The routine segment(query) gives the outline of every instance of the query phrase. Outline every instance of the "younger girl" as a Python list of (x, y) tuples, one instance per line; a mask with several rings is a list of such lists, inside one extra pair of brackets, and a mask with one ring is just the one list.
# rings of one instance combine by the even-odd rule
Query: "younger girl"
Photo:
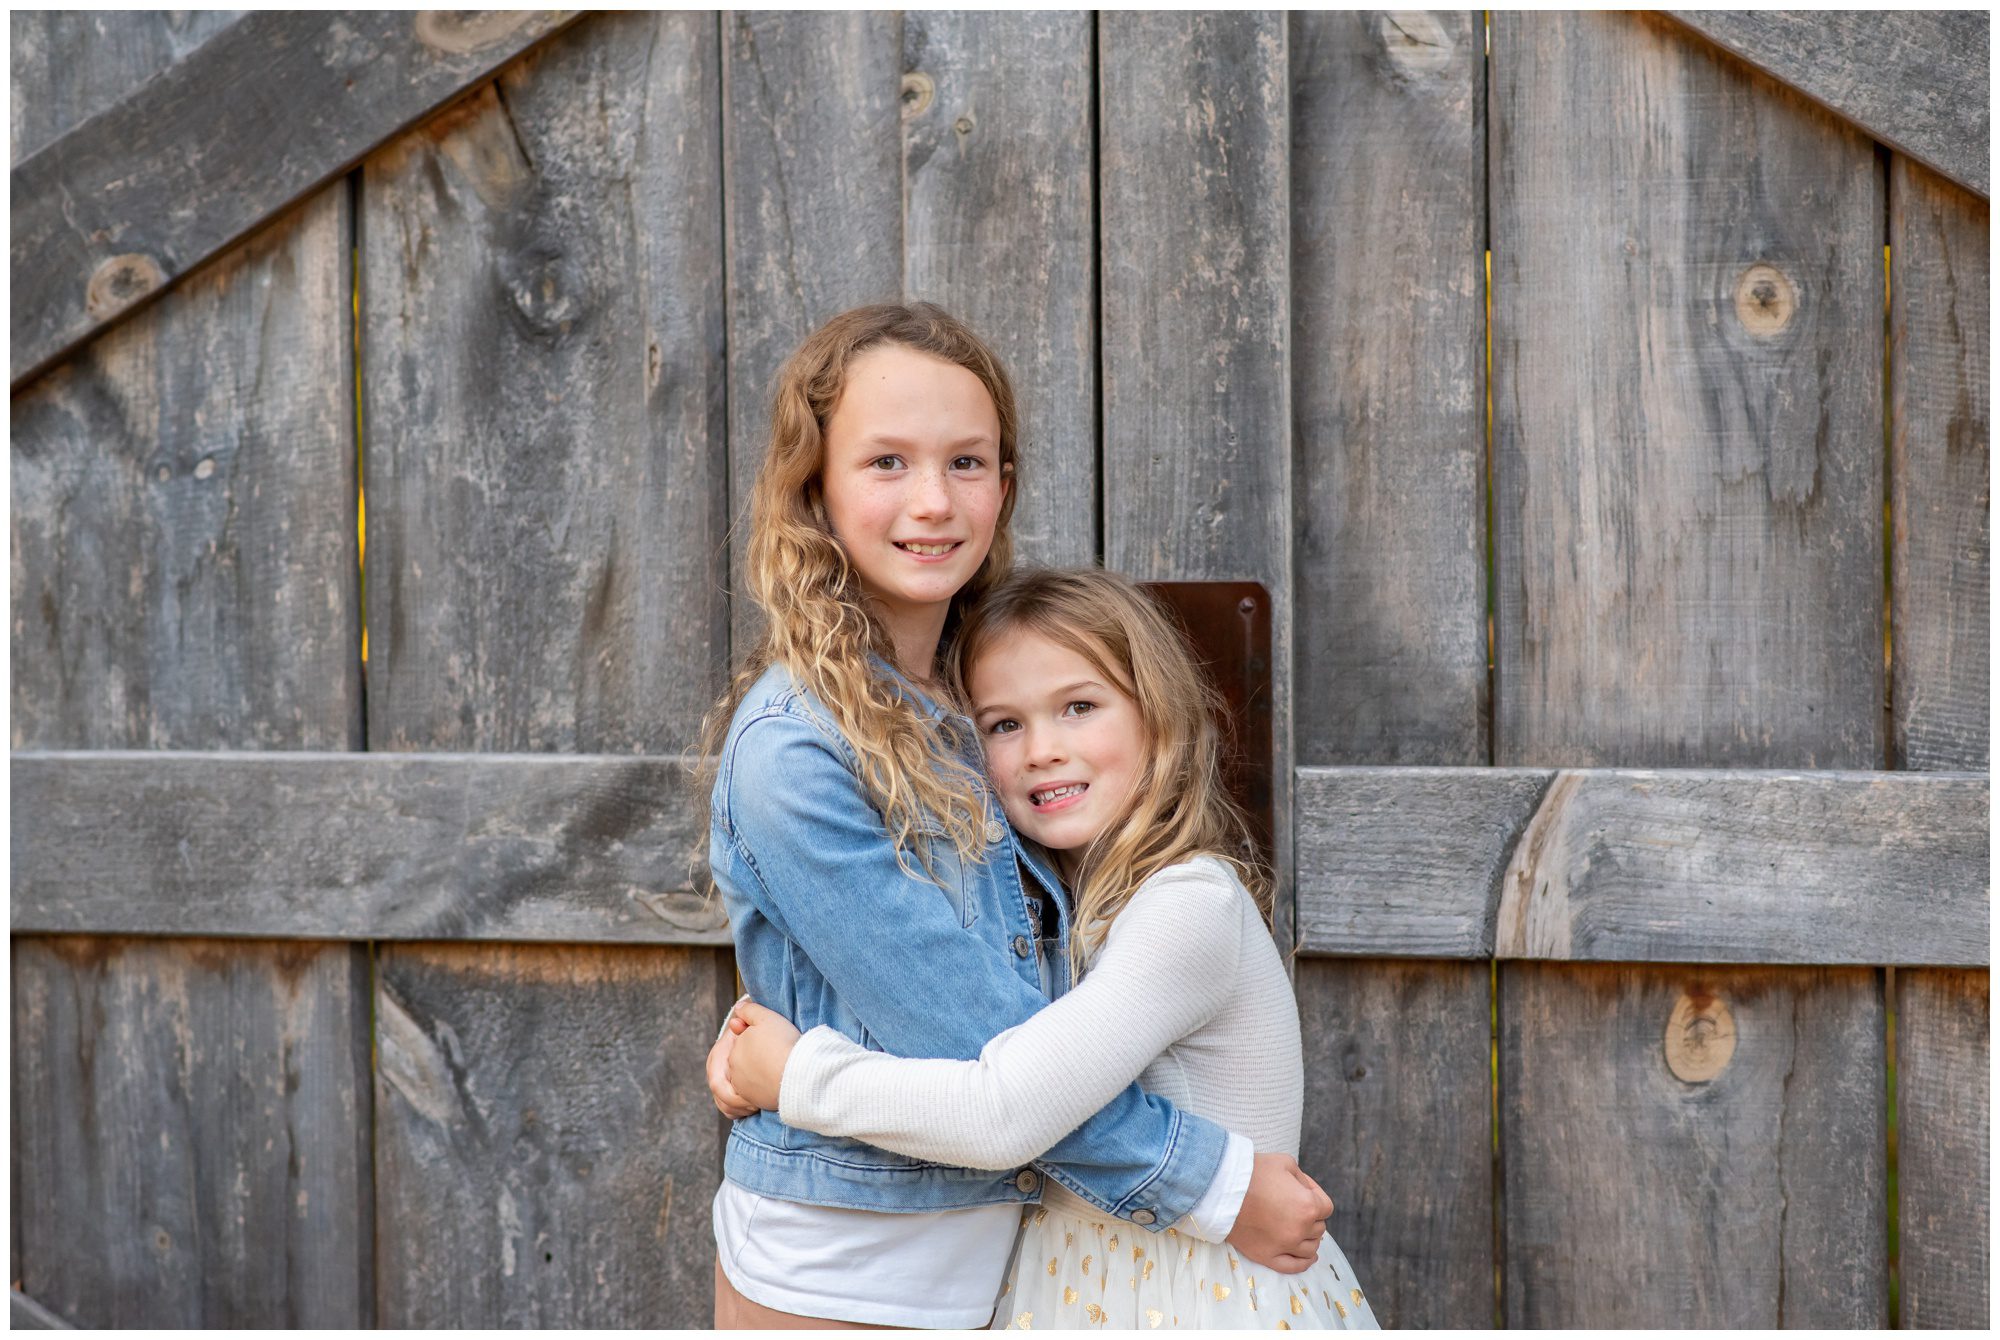
[[(1089, 973), (1073, 991), (988, 1043), (975, 1061), (906, 1059), (867, 1049), (823, 1026), (800, 1035), (785, 1018), (750, 1002), (738, 1005), (727, 1079), (741, 1100), (775, 1111), (788, 1127), (854, 1139), (922, 1159), (995, 1169), (1032, 1161), (1132, 1082), (1250, 1138), (1260, 1152), (1297, 1153), (1304, 1088), (1297, 1007), (1258, 904), (1267, 880), (1241, 859), (1244, 820), (1220, 788), (1216, 701), (1165, 614), (1127, 579), (1100, 571), (1037, 571), (1007, 578), (966, 615), (950, 666), (982, 739), (991, 782), (1017, 832), (1049, 851), (1075, 898), (1071, 955)], [(1375, 1328), (1375, 1319), (1340, 1248), (1326, 1235), (1304, 1274), (1280, 1274), (1186, 1233), (1141, 1234), (1053, 1184), (1040, 1208), (1028, 1211), (993, 1326)]]

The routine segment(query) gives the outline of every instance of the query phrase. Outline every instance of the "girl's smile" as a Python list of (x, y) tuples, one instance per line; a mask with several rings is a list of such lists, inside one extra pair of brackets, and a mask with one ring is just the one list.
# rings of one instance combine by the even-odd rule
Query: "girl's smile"
[(1126, 811), (1143, 767), (1147, 739), (1137, 704), (1081, 653), (1025, 628), (995, 639), (971, 665), (967, 684), (993, 784), (1015, 829), (1052, 851), (1066, 876), (1083, 850)]

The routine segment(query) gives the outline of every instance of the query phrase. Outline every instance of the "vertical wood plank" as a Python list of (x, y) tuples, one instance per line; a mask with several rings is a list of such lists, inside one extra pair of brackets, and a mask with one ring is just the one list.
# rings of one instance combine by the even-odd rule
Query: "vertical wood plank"
[(1880, 1327), (1887, 1322), (1886, 1143), (1882, 1084), (1885, 1032), (1880, 970), (1865, 968), (1699, 968), (1516, 963), (1501, 975), (1501, 1100), (1506, 1320), (1509, 1327)]
[(1483, 18), (1476, 12), (1305, 12), (1291, 15), (1293, 384), (1297, 472), (1297, 754), (1303, 764), (1469, 765), (1488, 759), (1484, 565), (1484, 391), (1485, 77)]
[(10, 12), (10, 161), (16, 163), (96, 113), (114, 105), (150, 77), (173, 64), (241, 16), (241, 10), (154, 11), (15, 10)]
[(727, 618), (720, 563), (725, 521), (718, 63), (711, 17), (632, 14), (597, 16), (504, 71), (491, 87), (374, 155), (365, 165), (362, 263), (371, 745), (394, 748), (671, 752), (690, 743), (720, 687)]
[(1060, 565), (1089, 564), (1097, 551), (1096, 353), (1092, 18), (1088, 13), (956, 12), (907, 13), (903, 22), (904, 296), (938, 303), (968, 322), (994, 347), (1012, 377), (1020, 412), (1018, 497), (1012, 523), (1019, 560)]
[(902, 118), (903, 20), (899, 13), (734, 11), (723, 15), (723, 144), (728, 166), (725, 203), (727, 247), (729, 504), (738, 537), (730, 549), (731, 633), (735, 655), (749, 651), (762, 626), (743, 580), (743, 538), (751, 487), (767, 446), (774, 375), (798, 343), (825, 319), (858, 304), (897, 300), (904, 290)]
[(1986, 769), (1989, 755), (1990, 441), (1990, 205), (1901, 155), (1894, 155), (1890, 175), (1890, 369), (1893, 421), (1889, 484), (1892, 519), (1892, 766), (1915, 769)]
[(1869, 139), (1780, 85), (1650, 15), (1495, 12), (1492, 34), (1491, 161), (1498, 698), (1495, 761), (1507, 765), (1878, 767), (1883, 759), (1880, 553), (1883, 182)]
[(1106, 12), (1099, 17), (1099, 86), (1105, 564), (1140, 580), (1255, 580), (1263, 583), (1272, 600), (1276, 849), (1281, 855), (1274, 917), (1279, 945), (1288, 953), (1293, 939), (1290, 876), (1292, 589), (1289, 364), (1289, 160), (1287, 28), (1283, 15), (1265, 12)]
[(1990, 974), (1985, 970), (1899, 969), (1896, 974), (1901, 1321), (1905, 1327), (1986, 1329), (1990, 1324)]
[(1334, 960), (1300, 959), (1296, 978), (1306, 1049), (1306, 1096), (1300, 1162), (1336, 1202), (1329, 1228), (1355, 1268), (1380, 1321), (1391, 1328), (1490, 1328), (1494, 1318), (1489, 971), (1484, 962)]
[(708, 1206), (719, 1175), (718, 1120), (705, 1087), (703, 1060), (734, 993), (729, 959), (716, 951), (566, 946), (395, 945), (382, 952), (377, 1002), (380, 1049), (377, 1165), (382, 1211), (382, 1324), (400, 1327), (705, 1327), (710, 1317), (713, 1249)]
[(368, 965), (366, 953), (341, 946), (187, 939), (163, 942), (64, 935), (13, 939), (14, 1206), (24, 1250), (19, 1286), (58, 1315), (85, 1327), (359, 1327), (372, 1320), (368, 1085)]

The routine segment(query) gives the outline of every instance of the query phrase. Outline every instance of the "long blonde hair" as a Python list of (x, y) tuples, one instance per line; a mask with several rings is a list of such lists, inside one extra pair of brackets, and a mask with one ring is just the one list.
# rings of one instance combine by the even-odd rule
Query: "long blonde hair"
[(1096, 569), (1017, 571), (993, 587), (965, 616), (948, 663), (961, 698), (971, 668), (986, 649), (1011, 632), (1032, 631), (1080, 655), (1136, 704), (1147, 741), (1127, 814), (1111, 823), (1085, 848), (1076, 865), (1070, 956), (1073, 971), (1079, 975), (1112, 922), (1146, 878), (1169, 866), (1207, 853), (1232, 865), (1268, 920), (1271, 880), (1255, 857), (1246, 817), (1222, 785), (1221, 699), (1198, 666), (1170, 615), (1152, 598), (1124, 576)]
[(772, 409), (770, 443), (752, 491), (746, 570), (751, 594), (766, 616), (763, 634), (704, 725), (701, 752), (711, 776), (729, 720), (752, 683), (772, 664), (781, 664), (825, 705), (858, 757), (860, 781), (903, 860), (912, 850), (929, 867), (916, 837), (928, 817), (938, 822), (965, 862), (983, 857), (987, 817), (979, 804), (977, 780), (956, 751), (963, 746), (921, 713), (898, 684), (870, 667), (871, 653), (894, 664), (893, 647), (828, 519), (823, 494), (826, 425), (842, 394), (850, 361), (865, 350), (892, 344), (951, 363), (977, 376), (992, 399), (999, 425), (998, 455), (1001, 477), (1015, 481), (1003, 496), (987, 558), (951, 601), (939, 647), (945, 646), (967, 608), (1012, 564), (1010, 521), (1018, 486), (1016, 454), (1017, 412), (1011, 384), (997, 356), (970, 328), (934, 304), (918, 302), (857, 307), (829, 319), (804, 341), (778, 373)]

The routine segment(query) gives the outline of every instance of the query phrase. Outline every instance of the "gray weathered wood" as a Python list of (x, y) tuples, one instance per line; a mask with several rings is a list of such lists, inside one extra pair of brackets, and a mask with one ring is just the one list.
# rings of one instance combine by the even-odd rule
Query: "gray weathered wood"
[(257, 12), (246, 15), (116, 103), (19, 161), (11, 170), (11, 380), (16, 389), (63, 354), (345, 170), (375, 145), (439, 107), (569, 20), (562, 12)]
[(1489, 1328), (1494, 1322), (1494, 1296), (1491, 1074), (1489, 1066), (1489, 969), (1484, 963), (1301, 961), (1297, 981), (1305, 1045), (1306, 1100), (1299, 1162), (1335, 1202), (1329, 1228), (1348, 1256), (1379, 1321), (1391, 1328)]
[(359, 743), (359, 600), (355, 546), (353, 413), (347, 192), (335, 186), (182, 288), (174, 299), (115, 330), (12, 399), (12, 747), (341, 748)]
[(349, 947), (203, 940), (167, 943), (91, 937), (17, 937), (13, 939), (14, 1204), (23, 1244), (20, 1288), (62, 1316), (86, 1327), (359, 1327), (372, 1321), (368, 958)]
[(1500, 1126), (1505, 1257), (1503, 1297), (1508, 1327), (1880, 1327), (1887, 1322), (1885, 1029), (1879, 969), (1790, 969), (1502, 964), (1500, 971)]
[(717, 61), (712, 16), (631, 13), (594, 16), (507, 70), (494, 85), (372, 156), (365, 165), (362, 263), (371, 747), (662, 752), (687, 745), (721, 688), (727, 617), (720, 556), (726, 527)]
[(1296, 13), (1290, 17), (1292, 109), (1292, 366), (1297, 468), (1297, 755), (1308, 763), (1470, 765), (1488, 758), (1484, 567), (1484, 386), (1485, 98), (1484, 23), (1477, 11)]
[(417, 939), (728, 944), (720, 902), (707, 896), (705, 798), (689, 782), (689, 760), (661, 757), (107, 752), (17, 753), (12, 757), (12, 928), (16, 933), (58, 931), (324, 939)]
[(1099, 16), (1100, 243), (1105, 564), (1141, 580), (1253, 580), (1263, 582), (1272, 602), (1275, 842), (1281, 857), (1273, 914), (1278, 942), (1290, 952), (1292, 925), (1290, 874), (1281, 856), (1290, 852), (1292, 589), (1289, 361), (1289, 119), (1287, 29), (1282, 13), (1192, 12), (1107, 12)]
[(1895, 973), (1900, 1223), (1901, 1323), (1905, 1327), (1986, 1329), (1990, 1324), (1990, 991), (1988, 971), (1902, 970)]
[(730, 547), (731, 633), (735, 656), (749, 651), (762, 627), (742, 574), (749, 497), (768, 442), (774, 376), (790, 353), (818, 324), (852, 306), (900, 299), (904, 281), (902, 137), (903, 19), (899, 13), (734, 11), (723, 15), (723, 142), (728, 168), (725, 209), (728, 279), (728, 390), (730, 513), (737, 528)]
[(10, 1308), (10, 1329), (74, 1329), (73, 1325), (15, 1288), (11, 1291)]
[(1097, 552), (1096, 361), (1092, 18), (1088, 13), (956, 12), (909, 12), (903, 19), (904, 294), (935, 302), (965, 320), (991, 344), (1011, 375), (1019, 409), (1017, 499), (1012, 521), (1017, 558), (1058, 565), (1089, 564)]
[(150, 78), (186, 57), (192, 50), (239, 20), (242, 10), (155, 11), (58, 10), (34, 11), (10, 10), (10, 163), (15, 163), (83, 121), (124, 99)]
[(1990, 190), (1990, 16), (1983, 10), (1670, 11), (1675, 19), (1889, 144), (1986, 198)]
[(1895, 766), (1916, 769), (1985, 769), (1989, 759), (1990, 427), (1990, 207), (1899, 154), (1892, 159), (1890, 179), (1890, 345), (1893, 418), (1889, 492), (1892, 515), (1892, 756)]
[(376, 1179), (381, 1205), (381, 1325), (392, 1327), (700, 1327), (708, 1324), (713, 1248), (708, 1204), (720, 1175), (720, 1126), (703, 1080), (703, 1059), (734, 993), (727, 957), (700, 949), (389, 945), (379, 961)]
[(1497, 763), (1515, 765), (1878, 767), (1883, 762), (1881, 557), (1882, 173), (1867, 137), (1769, 79), (1649, 15), (1500, 12), (1493, 14), (1491, 67), (1494, 465), (1497, 593)]
[(1311, 953), (1632, 961), (1984, 965), (1989, 952), (1989, 782), (1985, 775), (1823, 772), (1566, 770), (1554, 775), (1524, 769), (1299, 769), (1296, 791), (1301, 950)]

